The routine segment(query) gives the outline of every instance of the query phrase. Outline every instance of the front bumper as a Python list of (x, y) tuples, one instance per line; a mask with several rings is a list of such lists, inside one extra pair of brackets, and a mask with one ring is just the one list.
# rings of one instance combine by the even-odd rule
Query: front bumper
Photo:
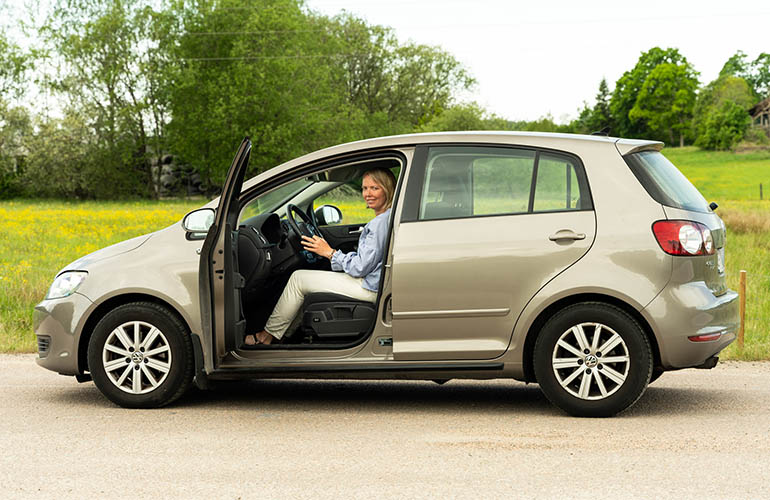
[(68, 297), (59, 299), (45, 300), (35, 306), (33, 314), (34, 331), (38, 338), (39, 355), (36, 361), (40, 366), (64, 375), (74, 375), (79, 374), (78, 357), (79, 324), (92, 303), (88, 298), (78, 293), (74, 293)]
[[(651, 323), (659, 345), (662, 366), (667, 369), (685, 368), (699, 366), (721, 351), (734, 341), (739, 327), (739, 294), (730, 290), (716, 297), (704, 282), (691, 282), (677, 285), (668, 285), (642, 312)], [(706, 342), (693, 342), (688, 337), (702, 336), (715, 335), (716, 339)]]

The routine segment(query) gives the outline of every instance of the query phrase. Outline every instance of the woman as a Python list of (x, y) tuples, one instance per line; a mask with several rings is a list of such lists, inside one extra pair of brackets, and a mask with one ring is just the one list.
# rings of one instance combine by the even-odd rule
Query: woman
[(317, 292), (336, 293), (356, 299), (371, 302), (376, 300), (386, 242), (389, 231), (390, 214), (396, 183), (395, 177), (389, 169), (376, 168), (366, 172), (363, 177), (362, 194), (367, 207), (374, 211), (375, 216), (364, 228), (359, 239), (357, 251), (346, 253), (331, 248), (327, 241), (317, 236), (310, 237), (302, 236), (302, 244), (305, 249), (330, 260), (332, 271), (298, 270), (292, 274), (265, 326), (264, 330), (258, 333), (247, 335), (245, 339), (246, 345), (270, 344), (277, 339), (281, 339), (301, 308), (305, 295)]

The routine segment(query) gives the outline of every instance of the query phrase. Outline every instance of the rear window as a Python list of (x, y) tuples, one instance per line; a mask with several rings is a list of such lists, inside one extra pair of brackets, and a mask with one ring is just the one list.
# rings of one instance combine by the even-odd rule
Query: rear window
[(628, 155), (624, 157), (627, 163), (636, 177), (652, 198), (663, 205), (681, 209), (707, 213), (711, 211), (707, 202), (700, 193), (692, 184), (664, 155), (656, 151), (645, 151)]

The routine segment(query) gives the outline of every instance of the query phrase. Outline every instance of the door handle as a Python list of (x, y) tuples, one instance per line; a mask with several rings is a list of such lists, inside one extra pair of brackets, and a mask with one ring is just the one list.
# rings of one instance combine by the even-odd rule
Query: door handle
[(570, 240), (582, 240), (586, 238), (586, 233), (575, 233), (574, 231), (567, 229), (562, 229), (553, 234), (549, 236), (549, 241)]
[(354, 234), (361, 233), (363, 230), (363, 226), (359, 226), (358, 228), (348, 228), (348, 234)]

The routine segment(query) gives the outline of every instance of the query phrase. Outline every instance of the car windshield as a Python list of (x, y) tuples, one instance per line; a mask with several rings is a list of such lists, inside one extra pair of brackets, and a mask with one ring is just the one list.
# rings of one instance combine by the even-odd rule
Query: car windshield
[(652, 198), (663, 205), (681, 209), (702, 212), (711, 212), (706, 200), (687, 178), (664, 155), (657, 151), (644, 151), (626, 156), (625, 159), (634, 174)]
[(298, 194), (314, 183), (310, 178), (301, 178), (261, 195), (257, 198), (248, 204), (241, 216), (242, 219), (247, 219), (261, 214), (267, 212), (272, 212), (282, 206)]

